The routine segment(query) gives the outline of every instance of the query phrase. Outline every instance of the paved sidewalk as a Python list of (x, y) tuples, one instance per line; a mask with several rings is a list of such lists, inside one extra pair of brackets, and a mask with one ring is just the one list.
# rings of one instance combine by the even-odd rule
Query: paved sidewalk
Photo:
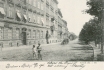
[[(16, 47), (18, 46), (10, 47), (4, 47), (3, 46), (2, 51), (12, 50), (17, 49), (29, 48), (32, 48), (33, 45), (21, 45), (23, 46), (20, 46)], [(61, 44), (59, 43), (54, 43), (50, 44), (41, 44), (42, 47), (47, 46), (53, 45), (56, 44)], [(37, 47), (37, 44), (36, 45)]]
[(100, 49), (99, 49), (95, 47), (94, 50), (94, 61), (97, 61), (97, 55), (101, 53)]
[(97, 55), (101, 53), (101, 49), (99, 47), (95, 47), (95, 45), (93, 44), (89, 44), (93, 47), (94, 51), (94, 61), (97, 61)]

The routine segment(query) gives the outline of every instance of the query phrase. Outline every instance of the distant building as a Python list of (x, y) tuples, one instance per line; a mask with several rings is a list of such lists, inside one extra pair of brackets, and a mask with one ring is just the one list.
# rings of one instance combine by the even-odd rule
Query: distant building
[[(62, 36), (61, 36), (63, 28), (62, 23), (64, 24), (62, 18), (62, 13), (61, 15), (57, 6), (58, 5), (58, 1), (56, 0), (0, 0), (0, 43), (2, 43), (3, 48), (4, 46), (8, 46), (12, 47), (13, 46), (28, 45), (37, 44), (39, 41), (42, 44), (46, 44), (46, 33), (48, 30), (49, 34), (49, 43), (56, 43), (61, 40), (58, 39), (62, 39)], [(64, 26), (64, 27), (65, 28), (67, 25)]]

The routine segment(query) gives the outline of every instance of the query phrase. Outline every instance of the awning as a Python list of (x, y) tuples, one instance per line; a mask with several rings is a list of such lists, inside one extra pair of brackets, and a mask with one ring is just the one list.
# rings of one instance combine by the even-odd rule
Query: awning
[(20, 13), (17, 12), (17, 16), (21, 19), (22, 18), (20, 14)]
[(27, 21), (27, 16), (25, 15), (24, 16), (24, 17)]
[(1, 8), (0, 6), (0, 10), (1, 14), (5, 15), (5, 13), (4, 8)]

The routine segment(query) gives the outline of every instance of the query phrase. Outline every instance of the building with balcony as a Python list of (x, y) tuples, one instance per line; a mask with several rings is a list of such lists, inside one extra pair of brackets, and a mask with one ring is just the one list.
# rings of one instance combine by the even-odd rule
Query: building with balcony
[(48, 30), (49, 39), (49, 43), (57, 43), (59, 39), (58, 32), (62, 32), (62, 27), (63, 29), (62, 25), (63, 21), (62, 22), (62, 17), (60, 17), (59, 10), (57, 6), (58, 4), (57, 0), (0, 0), (0, 43), (2, 46), (3, 47), (7, 47), (7, 46), (11, 47), (13, 46), (28, 45), (37, 44), (39, 42), (42, 44), (46, 44), (46, 34)]
[(45, 43), (45, 36), (44, 32), (46, 31), (45, 19), (44, 15), (45, 11), (44, 8), (45, 10), (45, 2), (42, 0), (0, 0), (0, 42), (2, 45), (3, 46), (8, 46), (12, 47), (13, 46), (25, 45), (29, 45), (36, 44), (39, 40), (41, 43)]

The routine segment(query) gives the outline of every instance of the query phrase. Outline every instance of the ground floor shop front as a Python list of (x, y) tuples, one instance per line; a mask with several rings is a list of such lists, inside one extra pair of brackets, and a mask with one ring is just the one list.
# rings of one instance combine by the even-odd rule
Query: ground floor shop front
[[(37, 44), (39, 42), (42, 44), (47, 44), (46, 41), (46, 33), (48, 29), (48, 31), (50, 30), (45, 27), (33, 26), (26, 25), (20, 24), (11, 23), (1, 22), (0, 23), (0, 45), (3, 47), (11, 47), (15, 46), (30, 45)], [(56, 33), (56, 36), (49, 38), (49, 43), (57, 43), (61, 41), (59, 39), (58, 41), (57, 35)]]
[(33, 26), (23, 25), (19, 24), (21, 25), (13, 23), (0, 22), (0, 44), (4, 47), (5, 46), (6, 47), (11, 46), (9, 47), (15, 46), (26, 45), (30, 45), (35, 44), (39, 42), (43, 44), (46, 43), (45, 40), (45, 34), (47, 29), (44, 27), (37, 27)]

